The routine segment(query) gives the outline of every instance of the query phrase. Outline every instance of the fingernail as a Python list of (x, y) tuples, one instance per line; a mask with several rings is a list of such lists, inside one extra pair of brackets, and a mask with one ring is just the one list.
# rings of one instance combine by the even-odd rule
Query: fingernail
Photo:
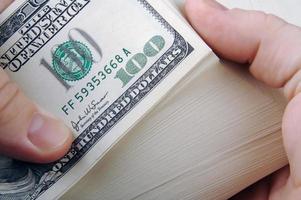
[(71, 133), (69, 129), (61, 122), (57, 120), (51, 118), (40, 114), (35, 114), (32, 119), (28, 130), (28, 137), (31, 142), (38, 148), (41, 150), (49, 150), (58, 148), (64, 145), (69, 138)]
[(214, 0), (204, 0), (202, 1), (208, 5), (208, 6), (218, 9), (223, 10), (227, 10), (227, 8), (218, 2)]

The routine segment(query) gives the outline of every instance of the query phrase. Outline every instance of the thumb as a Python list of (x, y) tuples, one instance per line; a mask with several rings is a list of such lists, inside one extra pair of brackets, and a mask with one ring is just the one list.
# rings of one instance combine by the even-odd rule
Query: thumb
[(301, 96), (301, 61), (301, 29), (286, 22), (275, 16), (256, 11), (248, 11), (237, 9), (227, 9), (213, 0), (186, 0), (186, 9), (187, 15), (192, 25), (200, 35), (213, 49), (218, 54), (224, 58), (240, 63), (246, 63), (250, 64), (250, 71), (256, 78), (274, 87), (284, 87), (284, 92), (288, 99), (292, 99), (289, 103), (286, 109), (283, 120), (283, 138), (288, 157), (290, 164), (292, 179), (296, 186), (301, 186)]
[(299, 27), (287, 23), (276, 16), (257, 11), (249, 11), (238, 9), (227, 9), (213, 0), (186, 0), (186, 10), (188, 18), (193, 26), (200, 35), (217, 54), (222, 57), (239, 63), (250, 64), (250, 72), (258, 79), (273, 87), (284, 87), (285, 96), (290, 99), (299, 92), (301, 91), (301, 73), (300, 69), (301, 65), (301, 32)]
[(31, 102), (9, 78), (0, 67), (0, 153), (21, 160), (42, 163), (55, 161), (64, 155), (70, 147), (72, 140), (72, 135), (68, 128), (61, 122), (42, 113), (33, 102)]

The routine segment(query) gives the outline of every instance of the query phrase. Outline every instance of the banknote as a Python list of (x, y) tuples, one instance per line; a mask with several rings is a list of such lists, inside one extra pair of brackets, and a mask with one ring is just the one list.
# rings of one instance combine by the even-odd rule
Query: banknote
[(211, 51), (184, 22), (161, 1), (153, 0), (38, 0), (19, 0), (10, 5), (0, 16), (0, 64), (3, 68), (39, 106), (65, 122), (74, 133), (74, 141), (68, 153), (58, 161), (45, 165), (20, 162), (6, 157), (0, 157), (0, 199), (56, 199), (81, 178), (97, 162), (104, 156), (106, 152), (144, 116), (195, 66)]

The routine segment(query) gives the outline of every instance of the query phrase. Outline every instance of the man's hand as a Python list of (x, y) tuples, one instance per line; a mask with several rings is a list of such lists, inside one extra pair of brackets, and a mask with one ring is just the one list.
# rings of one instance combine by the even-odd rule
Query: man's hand
[(301, 198), (301, 93), (301, 29), (286, 22), (275, 16), (255, 11), (248, 11), (237, 9), (230, 10), (224, 7), (213, 0), (186, 0), (186, 11), (188, 18), (195, 29), (211, 48), (221, 57), (239, 63), (246, 63), (250, 64), (250, 72), (258, 79), (270, 86), (279, 88), (284, 86), (284, 92), (286, 96), (290, 101), (287, 107), (283, 120), (283, 134), (284, 144), (291, 167), (286, 167), (234, 197), (233, 199), (253, 200), (274, 199), (285, 200)]
[(22, 160), (41, 163), (50, 162), (60, 158), (68, 151), (72, 141), (72, 135), (68, 128), (61, 122), (49, 116), (42, 111), (22, 93), (16, 84), (12, 82), (0, 66), (0, 153), (6, 155)]
[[(47, 114), (38, 107), (22, 93), (16, 84), (12, 82), (4, 71), (0, 65), (0, 154), (12, 157), (21, 160), (39, 163), (45, 163), (54, 161), (62, 157), (67, 152), (71, 145), (73, 139), (70, 131), (62, 122), (55, 119)], [(12, 0), (0, 0), (0, 13), (14, 1)]]

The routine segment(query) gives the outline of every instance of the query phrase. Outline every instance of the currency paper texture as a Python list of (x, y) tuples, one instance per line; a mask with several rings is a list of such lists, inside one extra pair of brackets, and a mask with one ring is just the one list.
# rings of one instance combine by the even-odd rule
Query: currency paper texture
[(22, 0), (15, 2), (1, 14), (0, 41), (0, 64), (28, 95), (44, 109), (63, 120), (74, 132), (75, 139), (69, 152), (61, 159), (53, 163), (45, 165), (38, 165), (16, 161), (9, 158), (1, 157), (0, 162), (0, 199), (56, 199), (80, 179), (110, 148), (115, 143), (136, 123), (193, 67), (211, 51), (207, 47), (162, 1), (126, 0)]

